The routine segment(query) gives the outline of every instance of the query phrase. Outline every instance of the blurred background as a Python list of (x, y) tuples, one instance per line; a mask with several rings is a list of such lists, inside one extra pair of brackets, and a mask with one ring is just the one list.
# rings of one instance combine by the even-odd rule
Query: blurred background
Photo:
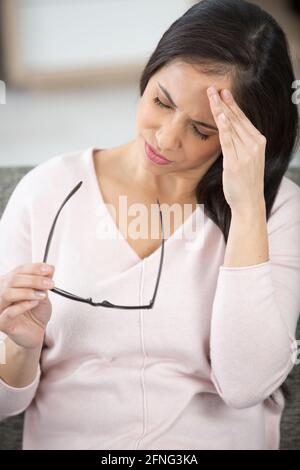
[[(134, 138), (136, 112), (139, 96), (138, 83), (141, 72), (161, 36), (171, 23), (198, 1), (186, 0), (0, 0), (0, 96), (0, 159), (0, 167), (36, 165), (57, 154), (76, 151), (92, 146), (104, 148), (120, 145)], [(291, 47), (296, 76), (300, 80), (300, 20), (299, 3), (295, 0), (262, 0), (253, 2), (262, 6), (274, 16), (286, 32)], [(290, 165), (300, 167), (300, 149)], [(4, 82), (6, 86), (5, 102), (3, 102)]]

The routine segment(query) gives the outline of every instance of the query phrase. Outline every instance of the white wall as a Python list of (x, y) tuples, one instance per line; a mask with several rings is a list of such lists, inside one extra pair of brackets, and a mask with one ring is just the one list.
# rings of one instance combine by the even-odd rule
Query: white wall
[[(17, 0), (23, 20), (20, 22), (24, 60), (28, 66), (42, 68), (55, 66), (60, 67), (101, 63), (111, 60), (116, 62), (136, 58), (146, 57), (151, 53), (164, 30), (187, 9), (190, 2), (183, 0), (82, 0)], [(138, 82), (123, 86), (121, 76), (119, 86), (55, 91), (27, 91), (7, 89), (6, 104), (0, 106), (0, 166), (35, 165), (58, 153), (72, 151), (94, 145), (106, 147), (117, 146), (130, 140), (135, 133), (136, 106), (139, 98)], [(300, 166), (300, 150), (291, 164)]]
[(168, 26), (180, 16), (191, 6), (192, 2), (188, 0), (64, 0), (57, 1), (48, 0), (19, 0), (17, 13), (20, 27), (22, 53), (24, 64), (30, 68), (43, 70), (54, 68), (58, 70), (70, 67), (79, 67), (103, 65), (118, 63), (140, 62), (152, 49)]

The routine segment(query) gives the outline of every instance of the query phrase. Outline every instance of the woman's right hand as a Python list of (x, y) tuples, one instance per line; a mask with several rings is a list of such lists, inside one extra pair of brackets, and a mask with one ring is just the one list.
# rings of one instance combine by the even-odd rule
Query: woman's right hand
[[(5, 275), (0, 277), (0, 331), (4, 332), (14, 343), (26, 349), (34, 349), (42, 345), (46, 326), (51, 317), (52, 307), (48, 297), (48, 289), (52, 289), (54, 285), (52, 278), (54, 271), (54, 266), (48, 265), (44, 263), (33, 263), (19, 266)], [(50, 271), (46, 272), (41, 271), (42, 266), (50, 267)], [(46, 293), (44, 298), (36, 296), (39, 291)], [(48, 280), (48, 286), (43, 282)]]

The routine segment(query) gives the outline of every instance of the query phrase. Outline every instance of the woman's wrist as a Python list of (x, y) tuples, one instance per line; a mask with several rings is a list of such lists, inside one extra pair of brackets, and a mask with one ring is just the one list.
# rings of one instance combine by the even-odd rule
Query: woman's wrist
[(43, 343), (34, 348), (25, 348), (14, 343), (10, 338), (5, 338), (5, 363), (0, 365), (0, 379), (12, 387), (21, 388), (28, 386), (33, 382), (36, 376), (38, 368)]

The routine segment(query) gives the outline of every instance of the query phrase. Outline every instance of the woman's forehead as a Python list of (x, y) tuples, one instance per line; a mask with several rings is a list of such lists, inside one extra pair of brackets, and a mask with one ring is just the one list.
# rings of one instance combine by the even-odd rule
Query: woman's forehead
[(224, 88), (232, 89), (232, 80), (229, 74), (210, 74), (201, 69), (200, 65), (195, 65), (182, 62), (172, 62), (159, 70), (153, 77), (153, 83), (156, 84), (158, 80), (164, 84), (166, 88), (171, 87), (174, 92), (183, 93), (184, 91), (188, 91), (192, 94), (206, 94), (206, 91), (209, 86), (215, 86), (219, 91)]

